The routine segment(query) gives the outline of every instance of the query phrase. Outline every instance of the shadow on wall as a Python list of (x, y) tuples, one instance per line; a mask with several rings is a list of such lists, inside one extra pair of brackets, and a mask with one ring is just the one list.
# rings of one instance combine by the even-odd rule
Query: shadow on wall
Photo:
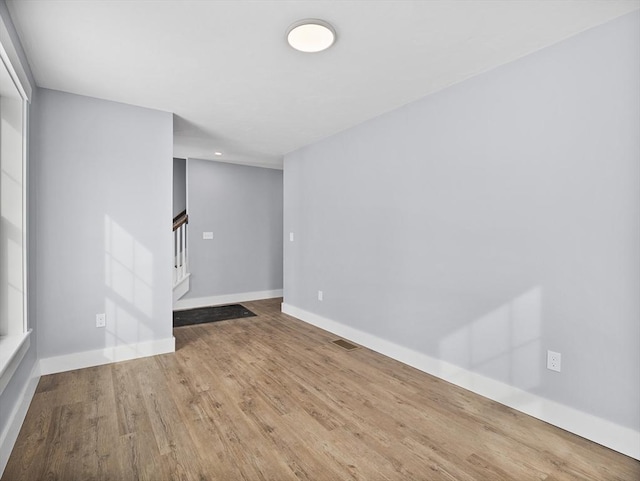
[(108, 294), (105, 299), (105, 312), (108, 319), (105, 338), (105, 349), (114, 348), (118, 346), (135, 344), (147, 340), (153, 339), (153, 331), (149, 325), (153, 315), (153, 254), (107, 214), (105, 217), (105, 282)]
[(529, 390), (541, 384), (541, 372), (540, 368), (543, 364), (541, 357), (542, 307), (542, 288), (538, 286), (529, 290), (450, 334), (439, 343), (439, 354), (441, 359), (446, 359), (467, 370), (481, 374), (524, 390)]
[(9, 335), (18, 334), (22, 326), (22, 321), (18, 324), (13, 323), (9, 320), (22, 319), (23, 301), (22, 257), (21, 202), (15, 201), (22, 198), (22, 185), (14, 176), (3, 167), (1, 171), (0, 188), (1, 198), (0, 205), (1, 209), (0, 230), (0, 285), (2, 289), (0, 293), (0, 306), (2, 310), (0, 317), (0, 335)]
[(23, 179), (22, 99), (4, 95), (0, 100), (0, 109), (2, 113), (0, 124), (0, 136), (3, 140), (0, 144), (0, 215), (0, 336), (21, 334), (24, 329), (23, 240)]

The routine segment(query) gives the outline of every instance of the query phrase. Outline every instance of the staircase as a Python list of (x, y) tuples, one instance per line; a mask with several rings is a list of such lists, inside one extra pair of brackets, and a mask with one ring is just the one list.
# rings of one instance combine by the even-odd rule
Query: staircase
[(173, 267), (173, 301), (174, 303), (189, 291), (189, 279), (190, 275), (188, 267), (187, 244), (187, 234), (188, 216), (185, 210), (176, 216), (173, 220), (173, 254), (174, 258)]

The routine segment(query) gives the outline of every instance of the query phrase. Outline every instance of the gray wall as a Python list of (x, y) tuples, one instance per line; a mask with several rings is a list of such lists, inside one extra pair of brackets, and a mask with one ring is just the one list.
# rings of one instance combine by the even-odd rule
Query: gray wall
[(186, 159), (173, 158), (173, 216), (174, 218), (186, 209)]
[[(270, 290), (282, 289), (282, 230), (283, 226), (282, 171), (188, 158), (187, 174), (188, 180), (189, 241), (190, 290), (182, 299), (187, 299)], [(213, 232), (214, 240), (203, 240), (202, 233)]]
[[(640, 272), (640, 187), (639, 183), (640, 81), (640, 15), (636, 12), (527, 57), (444, 90), (286, 156), (285, 161), (285, 233), (295, 232), (296, 242), (285, 241), (285, 303), (306, 310), (633, 429), (640, 430)], [(558, 374), (545, 369), (546, 349), (562, 352), (564, 370)], [(324, 301), (317, 301), (317, 290), (324, 290)]]
[[(170, 338), (172, 334), (171, 299), (171, 267), (172, 115), (167, 113), (55, 91), (40, 89), (38, 107), (33, 112), (39, 128), (33, 132), (33, 156), (38, 173), (37, 224), (39, 242), (37, 248), (37, 305), (39, 320), (38, 356), (46, 357), (133, 343)], [(107, 313), (107, 327), (103, 330), (95, 327), (95, 313)]]

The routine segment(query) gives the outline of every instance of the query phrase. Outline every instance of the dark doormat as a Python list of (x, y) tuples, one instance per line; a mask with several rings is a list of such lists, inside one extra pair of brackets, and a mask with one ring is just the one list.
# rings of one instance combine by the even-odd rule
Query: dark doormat
[(177, 311), (173, 311), (173, 327), (180, 327), (190, 325), (206, 323), (240, 318), (257, 316), (240, 304), (231, 304), (233, 305), (217, 306)]

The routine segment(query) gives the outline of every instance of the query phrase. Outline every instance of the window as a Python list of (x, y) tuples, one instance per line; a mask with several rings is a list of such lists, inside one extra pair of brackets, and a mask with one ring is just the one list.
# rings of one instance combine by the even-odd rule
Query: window
[(29, 335), (26, 312), (26, 142), (26, 126), (27, 98), (21, 83), (12, 65), (4, 43), (0, 43), (0, 291), (0, 395), (29, 347)]

